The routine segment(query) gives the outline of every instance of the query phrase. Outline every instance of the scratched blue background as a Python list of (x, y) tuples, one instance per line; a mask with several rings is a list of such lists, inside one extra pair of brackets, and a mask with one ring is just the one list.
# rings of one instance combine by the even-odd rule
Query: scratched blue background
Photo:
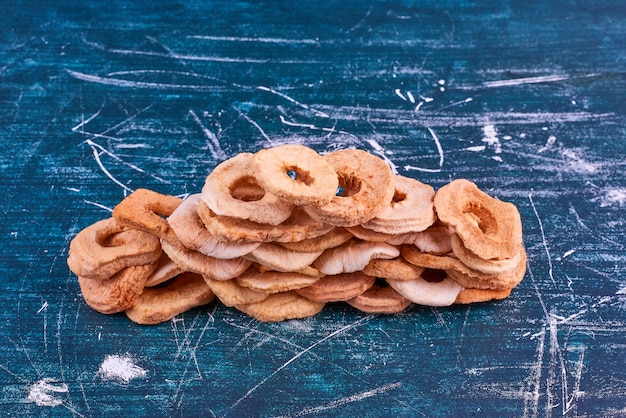
[[(5, 416), (273, 416), (407, 416), (622, 417), (626, 415), (626, 11), (623, 1), (238, 1), (96, 1), (4, 2), (0, 16), (0, 141), (2, 320), (0, 335), (0, 409)], [(313, 319), (263, 324), (216, 303), (153, 327), (135, 326), (122, 315), (103, 316), (88, 308), (65, 261), (69, 242), (79, 230), (104, 217), (132, 189), (143, 187), (174, 195), (199, 192), (208, 172), (223, 158), (284, 142), (302, 142), (321, 152), (356, 146), (386, 158), (397, 172), (439, 187), (454, 178), (467, 177), (494, 196), (514, 202), (521, 212), (528, 258), (527, 277), (507, 300), (492, 304), (433, 309), (414, 306), (395, 316), (367, 316), (343, 304), (329, 305)]]

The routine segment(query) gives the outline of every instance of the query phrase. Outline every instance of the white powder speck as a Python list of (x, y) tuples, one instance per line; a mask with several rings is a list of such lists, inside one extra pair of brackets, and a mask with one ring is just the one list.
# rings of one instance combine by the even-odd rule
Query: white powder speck
[(65, 383), (61, 383), (54, 379), (49, 378), (45, 378), (36, 382), (30, 387), (29, 394), (27, 401), (32, 402), (39, 406), (46, 406), (53, 407), (61, 405), (63, 401), (54, 396), (57, 394), (66, 393), (69, 391), (68, 387)]
[(616, 204), (620, 206), (626, 205), (626, 188), (613, 188), (608, 190), (602, 198), (601, 207), (605, 207), (610, 206)]
[(146, 370), (135, 364), (134, 359), (128, 355), (124, 356), (118, 355), (107, 355), (99, 368), (98, 374), (105, 380), (112, 380), (120, 381), (124, 383), (128, 383), (133, 379), (143, 377), (147, 374)]
[(493, 148), (495, 153), (501, 153), (501, 145), (495, 126), (491, 124), (488, 124), (483, 127), (483, 136), (482, 141), (486, 143)]
[(593, 164), (589, 162), (584, 159), (574, 150), (567, 149), (562, 151), (562, 155), (570, 159), (570, 167), (574, 170), (572, 171), (587, 173), (594, 173), (597, 171), (597, 167)]

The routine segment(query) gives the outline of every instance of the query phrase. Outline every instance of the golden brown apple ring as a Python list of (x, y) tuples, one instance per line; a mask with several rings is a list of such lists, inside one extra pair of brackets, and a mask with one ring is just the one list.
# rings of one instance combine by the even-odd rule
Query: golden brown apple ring
[(279, 225), (260, 224), (246, 220), (223, 216), (219, 216), (212, 212), (202, 200), (198, 205), (198, 214), (210, 234), (218, 239), (233, 242), (245, 241), (274, 242), (293, 242), (320, 236), (332, 230), (333, 226), (313, 219), (300, 208), (295, 209), (289, 219)]
[(310, 286), (318, 281), (320, 277), (316, 277), (296, 272), (266, 271), (260, 271), (252, 265), (248, 270), (235, 279), (238, 284), (244, 287), (257, 291), (275, 293), (298, 289), (305, 287)]
[(386, 240), (386, 242), (393, 245), (410, 244), (414, 245), (422, 251), (426, 253), (443, 255), (452, 251), (450, 240), (450, 238), (454, 231), (453, 228), (447, 225), (437, 222), (423, 231), (405, 234), (401, 234)]
[(400, 237), (407, 235), (405, 234), (397, 235), (386, 233), (379, 232), (369, 229), (364, 228), (362, 225), (356, 225), (351, 227), (347, 227), (346, 230), (356, 237), (362, 240), (370, 242), (380, 242), (401, 241)]
[(323, 251), (330, 248), (334, 248), (350, 240), (354, 236), (347, 229), (336, 227), (329, 232), (318, 237), (306, 239), (301, 241), (280, 243), (281, 245), (290, 250), (301, 252), (314, 252)]
[(146, 280), (155, 268), (155, 264), (150, 265), (140, 265), (127, 267), (119, 271), (107, 280), (95, 280), (78, 276), (78, 280), (82, 295), (87, 304), (93, 309), (104, 314), (112, 314), (122, 312), (132, 307), (135, 301), (144, 290)]
[(521, 259), (521, 244), (520, 249), (513, 257), (499, 260), (486, 260), (479, 257), (469, 251), (463, 244), (463, 243), (456, 233), (451, 236), (451, 245), (455, 256), (470, 268), (486, 274), (497, 274), (512, 270), (518, 265)]
[(258, 302), (242, 305), (235, 306), (235, 308), (262, 322), (277, 322), (285, 320), (305, 318), (319, 313), (325, 305), (324, 303), (312, 301), (303, 297), (292, 291), (271, 294), (266, 298)]
[(348, 227), (364, 223), (374, 218), (383, 212), (389, 205), (392, 200), (394, 192), (394, 176), (389, 166), (381, 159), (363, 150), (348, 149), (331, 152), (323, 157), (332, 166), (339, 176), (339, 186), (341, 191), (329, 203), (319, 206), (310, 206), (306, 207), (307, 212), (314, 218), (323, 222), (337, 226)]
[(219, 259), (205, 255), (196, 251), (186, 249), (182, 249), (173, 245), (166, 241), (162, 241), (162, 245), (163, 251), (183, 270), (201, 274), (212, 278), (216, 280), (229, 280), (238, 276), (246, 270), (251, 265), (251, 261), (242, 258), (228, 259)]
[(197, 251), (205, 255), (221, 259), (230, 259), (240, 257), (249, 253), (260, 245), (260, 242), (232, 242), (219, 240), (210, 234), (202, 222), (198, 214), (197, 207), (200, 200), (200, 194), (194, 194), (185, 199), (177, 209), (172, 213), (168, 219), (169, 224), (180, 240), (183, 245), (189, 249)]
[(129, 229), (117, 223), (114, 218), (108, 218), (96, 222), (80, 231), (72, 240), (69, 247), (69, 255), (67, 261), (69, 267), (76, 275), (84, 278), (106, 280), (121, 270), (128, 267), (155, 263), (161, 255), (160, 241), (157, 237), (149, 233), (134, 229)]
[(370, 229), (378, 232), (390, 234), (402, 234), (422, 231), (429, 227), (436, 221), (436, 217), (433, 203), (435, 192), (432, 186), (422, 183), (412, 178), (399, 175), (394, 175), (394, 192), (392, 200), (390, 204), (384, 211), (374, 218), (362, 224), (363, 228)]
[(440, 220), (452, 226), (469, 251), (484, 259), (507, 259), (513, 257), (517, 252), (522, 239), (522, 228), (520, 216), (516, 206), (511, 203), (501, 201), (483, 192), (473, 183), (464, 179), (457, 179), (437, 190), (434, 201), (435, 209)]
[(307, 287), (295, 290), (299, 294), (308, 299), (319, 302), (337, 302), (349, 300), (361, 294), (374, 285), (375, 281), (375, 277), (369, 276), (359, 271), (357, 272), (336, 274), (338, 275), (325, 276), (321, 278), (315, 283)]
[(507, 289), (501, 289), (497, 290), (489, 289), (463, 289), (458, 295), (454, 303), (457, 304), (467, 304), (485, 302), (493, 300), (499, 300), (507, 298), (510, 294), (512, 290), (512, 287)]
[(207, 177), (201, 193), (201, 198), (215, 214), (230, 217), (247, 220), (261, 224), (278, 225), (289, 217), (293, 209), (293, 204), (266, 191), (262, 198), (253, 200), (235, 198), (233, 193), (240, 185), (253, 183), (255, 178), (250, 165), (253, 155), (249, 153), (241, 153), (219, 164)]
[(526, 268), (526, 254), (522, 246), (520, 247), (521, 255), (519, 263), (512, 270), (496, 274), (487, 274), (471, 269), (458, 259), (450, 256), (435, 255), (421, 252), (415, 246), (407, 245), (401, 246), (401, 254), (407, 261), (415, 265), (431, 269), (445, 270), (448, 276), (466, 288), (491, 289), (502, 289), (511, 288), (517, 285), (523, 278)]
[(406, 280), (412, 280), (420, 277), (424, 270), (424, 267), (417, 266), (408, 262), (402, 257), (399, 257), (391, 259), (373, 259), (362, 270), (365, 274), (379, 278), (397, 280), (401, 281)]
[(412, 302), (396, 291), (396, 290), (389, 286), (382, 287), (375, 284), (363, 293), (353, 298), (345, 301), (354, 308), (367, 313), (382, 314), (392, 314), (401, 312), (407, 308)]
[(523, 280), (526, 270), (527, 255), (522, 246), (521, 258), (519, 264), (509, 271), (493, 274), (482, 273), (468, 268), (464, 270), (456, 269), (445, 270), (448, 276), (466, 288), (487, 289), (496, 290), (511, 289), (518, 285)]
[(206, 283), (201, 275), (187, 272), (182, 274), (177, 277), (170, 283), (163, 287), (144, 289), (143, 293), (135, 300), (133, 306), (125, 311), (128, 318), (137, 324), (151, 325), (165, 322), (190, 309), (208, 304), (216, 297)]
[(155, 235), (175, 245), (181, 246), (177, 236), (171, 229), (166, 219), (182, 202), (180, 198), (173, 196), (161, 194), (147, 189), (137, 189), (120, 202), (114, 209), (112, 215), (117, 220), (118, 224), (141, 230)]
[(306, 205), (318, 206), (330, 202), (336, 194), (338, 186), (338, 175), (325, 159), (312, 149), (298, 144), (288, 144), (261, 150), (254, 155), (250, 164), (251, 170), (261, 186), (268, 192), (299, 206)]
[(224, 281), (211, 279), (210, 277), (204, 276), (205, 281), (212, 291), (224, 305), (230, 307), (258, 302), (265, 299), (269, 294), (269, 292), (263, 291), (259, 291), (244, 287), (238, 284), (236, 280), (226, 280)]

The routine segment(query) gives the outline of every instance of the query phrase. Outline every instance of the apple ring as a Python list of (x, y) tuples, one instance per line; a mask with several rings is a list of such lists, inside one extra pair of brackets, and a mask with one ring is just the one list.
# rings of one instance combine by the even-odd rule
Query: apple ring
[(254, 303), (264, 300), (269, 294), (269, 292), (263, 291), (259, 291), (244, 287), (238, 284), (236, 280), (215, 280), (207, 276), (203, 276), (206, 283), (219, 300), (226, 306), (230, 307)]
[(145, 289), (141, 295), (136, 299), (132, 307), (126, 310), (125, 313), (129, 319), (136, 323), (146, 325), (151, 325), (165, 322), (186, 311), (193, 308), (205, 305), (214, 300), (215, 296), (206, 283), (201, 275), (193, 273), (183, 273), (172, 282), (163, 287)]
[(362, 272), (359, 271), (351, 273), (344, 273), (322, 277), (315, 283), (310, 286), (295, 290), (297, 293), (311, 300), (319, 302), (335, 302), (346, 301), (360, 295), (374, 285), (376, 278), (365, 274)]
[(253, 266), (244, 273), (235, 279), (238, 284), (244, 287), (257, 291), (275, 293), (303, 288), (311, 285), (317, 282), (321, 278), (295, 272), (267, 271), (260, 271)]
[(394, 245), (411, 244), (419, 248), (422, 252), (441, 255), (446, 254), (452, 251), (450, 240), (451, 235), (454, 233), (453, 227), (437, 222), (423, 231), (404, 234), (400, 234), (385, 241), (388, 243)]
[(288, 144), (260, 150), (253, 156), (250, 167), (260, 185), (268, 192), (299, 206), (306, 205), (319, 206), (330, 202), (336, 194), (339, 183), (337, 174), (327, 161), (311, 148), (297, 144)]
[(70, 242), (67, 264), (72, 272), (84, 278), (106, 280), (124, 268), (139, 265), (146, 265), (155, 263), (161, 255), (161, 248), (159, 240), (156, 236), (136, 229), (130, 229), (117, 223), (114, 218), (108, 218), (96, 222), (80, 231)]
[(314, 252), (323, 251), (330, 248), (334, 248), (348, 241), (353, 238), (353, 234), (344, 228), (333, 228), (331, 231), (318, 237), (306, 239), (300, 241), (280, 243), (283, 247), (291, 250), (301, 252)]
[(464, 288), (455, 281), (447, 277), (440, 281), (433, 282), (428, 281), (421, 277), (418, 277), (412, 280), (394, 280), (388, 279), (387, 283), (399, 293), (414, 303), (425, 306), (438, 307), (450, 306), (454, 304), (459, 294)]
[(80, 276), (78, 276), (78, 281), (81, 292), (86, 303), (93, 309), (104, 314), (112, 314), (122, 312), (132, 307), (139, 296), (144, 290), (146, 281), (154, 269), (156, 264), (150, 264), (127, 267), (119, 271), (107, 280), (94, 280)]
[(201, 198), (216, 215), (243, 219), (262, 224), (278, 225), (289, 218), (294, 207), (293, 204), (273, 194), (266, 191), (260, 199), (235, 198), (232, 192), (242, 185), (248, 187), (255, 182), (254, 174), (250, 166), (253, 157), (252, 153), (242, 153), (222, 162), (207, 176), (201, 194)]
[(494, 289), (500, 289), (511, 288), (517, 285), (523, 279), (526, 269), (526, 254), (522, 246), (520, 247), (521, 255), (518, 265), (508, 271), (495, 274), (488, 274), (477, 271), (467, 266), (457, 258), (446, 255), (435, 255), (421, 252), (417, 247), (409, 245), (403, 245), (401, 248), (401, 254), (407, 261), (415, 265), (431, 269), (444, 270), (450, 278), (456, 281), (465, 288)]
[(499, 260), (486, 260), (479, 257), (469, 251), (463, 244), (463, 243), (456, 233), (451, 236), (451, 245), (454, 255), (466, 265), (470, 268), (486, 274), (497, 274), (512, 270), (518, 265), (521, 259), (521, 248), (513, 257)]
[(390, 286), (380, 286), (376, 284), (363, 293), (353, 298), (346, 301), (351, 306), (365, 313), (384, 314), (392, 314), (401, 312), (413, 303)]
[(381, 243), (352, 240), (338, 247), (326, 250), (317, 259), (312, 265), (325, 275), (334, 275), (342, 273), (349, 273), (362, 270), (372, 259), (391, 259), (400, 256), (400, 251), (398, 248), (385, 243)]
[(483, 192), (473, 183), (465, 179), (458, 179), (440, 188), (435, 195), (434, 204), (436, 212), (440, 220), (453, 227), (467, 249), (482, 259), (507, 259), (512, 257), (518, 252), (522, 237), (522, 228), (520, 215), (515, 205), (511, 203), (501, 201)]
[(273, 293), (266, 298), (258, 302), (241, 305), (236, 305), (235, 308), (259, 321), (266, 322), (278, 322), (286, 320), (305, 318), (319, 313), (324, 307), (326, 303), (312, 301), (303, 297), (292, 291)]
[(168, 223), (163, 217), (168, 217), (181, 204), (183, 200), (177, 197), (158, 193), (147, 189), (137, 189), (120, 202), (113, 210), (112, 215), (119, 224), (147, 232), (180, 247), (182, 245)]
[(421, 276), (424, 270), (424, 267), (420, 267), (410, 263), (401, 257), (390, 259), (373, 259), (361, 270), (367, 275), (389, 280), (390, 279), (400, 281), (412, 280)]
[(392, 200), (394, 192), (394, 176), (389, 166), (381, 159), (363, 150), (351, 149), (347, 149), (332, 152), (323, 157), (331, 165), (338, 175), (339, 181), (339, 191), (329, 203), (319, 206), (307, 206), (306, 210), (313, 218), (332, 225), (346, 227), (354, 226), (369, 221), (383, 212), (389, 205)]
[(510, 294), (513, 288), (495, 290), (491, 289), (468, 289), (466, 288), (460, 291), (454, 303), (455, 304), (469, 304), (474, 303), (487, 302), (493, 300), (499, 300), (507, 298)]
[(210, 234), (219, 240), (235, 242), (244, 241), (273, 242), (293, 242), (316, 237), (323, 235), (332, 230), (333, 226), (315, 220), (300, 208), (296, 208), (292, 213), (289, 219), (278, 225), (261, 224), (247, 220), (232, 217), (216, 215), (202, 200), (198, 205), (198, 214)]
[(260, 242), (245, 241), (233, 242), (219, 240), (210, 234), (202, 222), (198, 214), (197, 207), (201, 197), (200, 194), (194, 194), (185, 199), (176, 210), (172, 213), (168, 219), (169, 224), (185, 247), (189, 249), (197, 251), (205, 255), (221, 259), (231, 259), (243, 256), (249, 253), (260, 245)]
[(253, 262), (242, 258), (226, 259), (219, 259), (205, 255), (199, 252), (192, 250), (179, 248), (164, 240), (161, 244), (164, 252), (183, 270), (201, 274), (221, 281), (233, 279), (245, 271)]
[(413, 232), (419, 232), (424, 230), (430, 226), (436, 221), (436, 217), (433, 203), (435, 192), (432, 186), (420, 182), (412, 178), (399, 175), (395, 175), (394, 180), (394, 193), (390, 205), (380, 214), (376, 217), (362, 224), (363, 228), (370, 229), (378, 232), (390, 234), (403, 234)]
[(270, 269), (283, 272), (296, 272), (310, 266), (322, 253), (322, 251), (314, 252), (299, 252), (288, 249), (276, 243), (267, 242), (262, 244), (248, 254), (242, 257), (262, 265)]

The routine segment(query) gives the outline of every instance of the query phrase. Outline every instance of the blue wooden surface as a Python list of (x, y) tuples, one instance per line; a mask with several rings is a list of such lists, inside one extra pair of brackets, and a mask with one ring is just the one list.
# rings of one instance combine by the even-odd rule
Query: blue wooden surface
[[(0, 409), (5, 416), (355, 416), (555, 416), (626, 417), (626, 64), (626, 7), (622, 1), (380, 1), (180, 1), (3, 2), (0, 18), (0, 184), (2, 188), (1, 256)], [(302, 142), (322, 152), (354, 145), (387, 158), (397, 171), (437, 187), (464, 176), (494, 196), (514, 202), (521, 212), (528, 258), (527, 277), (507, 300), (490, 304), (433, 309), (414, 306), (398, 316), (370, 316), (343, 305), (330, 305), (314, 318), (272, 324), (260, 323), (216, 303), (152, 328), (134, 325), (122, 315), (105, 316), (88, 309), (65, 262), (69, 242), (80, 229), (104, 217), (132, 188), (144, 187), (178, 196), (199, 191), (208, 172), (223, 158), (283, 142)]]

